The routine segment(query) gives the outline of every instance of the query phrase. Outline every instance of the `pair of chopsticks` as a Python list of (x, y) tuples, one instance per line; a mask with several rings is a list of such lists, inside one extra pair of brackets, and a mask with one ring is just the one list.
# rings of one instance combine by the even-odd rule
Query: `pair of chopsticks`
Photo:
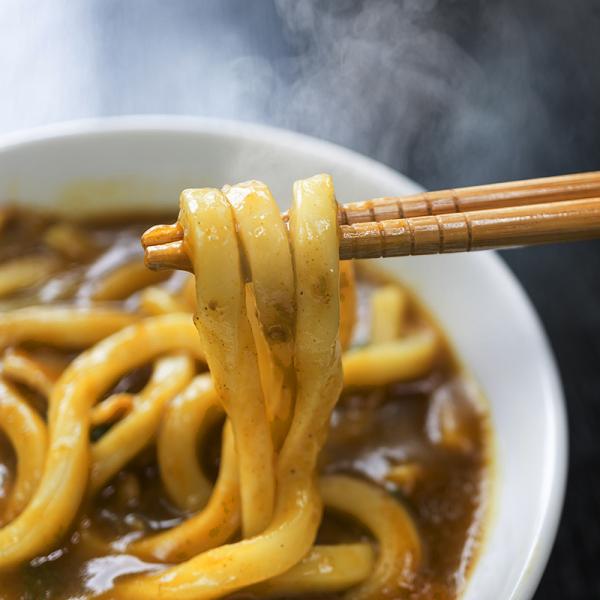
[[(570, 175), (429, 192), (403, 197), (385, 197), (338, 206), (338, 221), (340, 229), (340, 259), (351, 259), (447, 253), (589, 239), (600, 237), (600, 171)], [(152, 269), (177, 269), (193, 271), (183, 246), (183, 229), (176, 223), (172, 225), (156, 225), (142, 235), (146, 265)]]

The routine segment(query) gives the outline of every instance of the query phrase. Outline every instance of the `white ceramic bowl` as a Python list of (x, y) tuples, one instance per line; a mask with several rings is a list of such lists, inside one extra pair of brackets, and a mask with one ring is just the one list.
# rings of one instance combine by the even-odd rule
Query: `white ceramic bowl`
[[(461, 357), (483, 389), (490, 403), (497, 447), (497, 471), (494, 487), (494, 504), (483, 549), (464, 594), (464, 600), (525, 600), (531, 598), (539, 581), (553, 543), (562, 504), (566, 475), (567, 440), (565, 411), (559, 380), (550, 350), (536, 314), (517, 281), (494, 252), (465, 255), (386, 259), (384, 265), (410, 284), (439, 319)], [(33, 205), (52, 206), (81, 213), (123, 207), (176, 206), (179, 190), (255, 178), (266, 180), (283, 206), (290, 196), (292, 181), (320, 172), (332, 173), (340, 201), (358, 200), (381, 195), (398, 195), (419, 190), (417, 185), (383, 165), (331, 144), (288, 132), (247, 124), (174, 117), (128, 117), (62, 124), (9, 136), (0, 141), (0, 202), (11, 200)]]

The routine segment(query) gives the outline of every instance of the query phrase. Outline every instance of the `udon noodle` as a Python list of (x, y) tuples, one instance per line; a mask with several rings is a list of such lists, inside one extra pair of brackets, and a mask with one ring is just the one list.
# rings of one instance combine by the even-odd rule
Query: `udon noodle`
[[(479, 539), (485, 481), (484, 408), (459, 376), (439, 330), (416, 312), (409, 294), (395, 282), (370, 286), (370, 335), (364, 344), (364, 306), (356, 291), (354, 265), (338, 260), (337, 206), (330, 176), (321, 175), (295, 183), (287, 226), (268, 188), (256, 180), (221, 189), (195, 189), (182, 192), (179, 219), (196, 280), (142, 270), (135, 260), (116, 263), (97, 258), (104, 239), (71, 222), (52, 223), (40, 235), (47, 253), (36, 247), (27, 257), (8, 257), (0, 268), (0, 295), (7, 303), (0, 317), (0, 466), (4, 467), (0, 499), (0, 597), (97, 598), (112, 599), (202, 599), (230, 597), (342, 596), (348, 599), (391, 598), (452, 598), (459, 591)], [(409, 401), (430, 407), (412, 409), (406, 423), (422, 422), (422, 432), (402, 452), (372, 453), (366, 468), (348, 461), (358, 445), (361, 423), (369, 429), (395, 401), (388, 399), (404, 386)], [(460, 513), (445, 534), (429, 532), (429, 525), (443, 527), (451, 504)], [(53, 569), (65, 576), (63, 564), (79, 566), (71, 584), (52, 580)], [(445, 535), (449, 559), (430, 540)], [(31, 306), (32, 291), (53, 301)], [(144, 513), (140, 508), (155, 496), (158, 504)], [(60, 285), (47, 288), (63, 272)], [(363, 345), (350, 345), (362, 335)]]

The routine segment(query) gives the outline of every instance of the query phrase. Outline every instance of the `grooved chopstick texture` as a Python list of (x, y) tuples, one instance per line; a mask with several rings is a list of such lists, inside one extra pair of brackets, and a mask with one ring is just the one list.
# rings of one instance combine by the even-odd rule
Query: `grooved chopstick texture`
[(419, 193), (414, 195), (401, 197), (383, 197), (341, 205), (339, 209), (339, 224), (344, 225), (364, 222), (446, 214), (497, 208), (538, 204), (595, 197), (600, 197), (600, 171), (593, 172), (493, 184)]
[[(512, 207), (422, 216), (340, 225), (340, 259), (354, 259), (460, 252), (534, 244), (580, 240), (600, 237), (600, 197)], [(146, 264), (153, 269), (173, 268), (191, 271), (192, 267), (186, 254), (181, 227), (176, 224), (153, 227), (144, 234), (143, 240)]]

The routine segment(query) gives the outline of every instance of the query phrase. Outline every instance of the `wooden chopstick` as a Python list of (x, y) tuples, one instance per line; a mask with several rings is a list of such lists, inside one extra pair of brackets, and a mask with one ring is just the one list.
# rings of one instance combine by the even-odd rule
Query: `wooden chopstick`
[(590, 239), (600, 237), (600, 198), (593, 198), (513, 207), (407, 218), (340, 226), (340, 259), (346, 259), (450, 253), (477, 250), (508, 248), (518, 246)]
[[(600, 171), (484, 185), (428, 192), (402, 197), (384, 197), (340, 205), (338, 211), (338, 221), (340, 225), (422, 216), (447, 214), (494, 208), (498, 208), (596, 197), (600, 197)], [(173, 225), (160, 225), (149, 229), (144, 235), (142, 243), (146, 246), (168, 243), (183, 239), (183, 231), (177, 223)], [(287, 213), (283, 213), (283, 218), (287, 221)]]
[(160, 244), (144, 246), (144, 261), (146, 266), (152, 270), (171, 269), (193, 272), (193, 268), (189, 259), (185, 251), (183, 239)]
[[(565, 241), (573, 241), (600, 237), (600, 198), (590, 198), (502, 208), (433, 215), (340, 225), (340, 259), (351, 259), (448, 253)], [(177, 237), (182, 228), (176, 224), (157, 226), (146, 232), (142, 239), (145, 250), (145, 262), (151, 269), (163, 269), (168, 268), (192, 271), (192, 266), (186, 253), (183, 239)]]
[(339, 225), (346, 225), (354, 223), (453, 213), (516, 206), (520, 206), (578, 199), (600, 197), (600, 171), (484, 185), (420, 193), (415, 195), (400, 197), (384, 197), (341, 205), (339, 209)]

